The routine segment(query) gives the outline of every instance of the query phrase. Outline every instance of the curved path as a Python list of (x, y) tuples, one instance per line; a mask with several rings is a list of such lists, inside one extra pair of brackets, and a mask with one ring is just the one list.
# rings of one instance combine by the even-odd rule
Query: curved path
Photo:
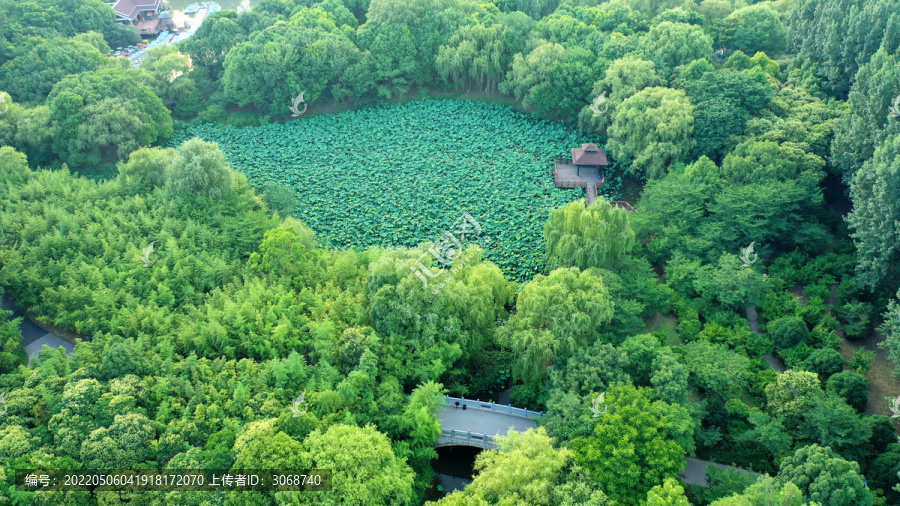
[[(757, 311), (755, 306), (749, 305), (745, 309), (747, 320), (750, 328), (753, 333), (758, 335), (760, 334)], [(783, 361), (773, 355), (769, 354), (770, 355), (763, 355), (762, 359), (766, 361), (773, 369), (780, 373), (785, 372), (786, 366)]]
[(708, 466), (713, 465), (721, 469), (726, 470), (730, 469), (735, 470), (741, 473), (755, 477), (761, 476), (762, 474), (742, 468), (716, 463), (706, 460), (702, 460), (690, 457), (686, 457), (686, 465), (685, 469), (678, 477), (686, 483), (706, 487), (708, 484), (706, 470)]
[(22, 344), (26, 351), (29, 364), (33, 358), (37, 356), (45, 344), (53, 348), (63, 347), (68, 355), (74, 351), (75, 344), (60, 337), (46, 330), (27, 317), (4, 295), (2, 298), (2, 309), (14, 312), (8, 319), (13, 319), (19, 317), (23, 317), (19, 327), (23, 337)]

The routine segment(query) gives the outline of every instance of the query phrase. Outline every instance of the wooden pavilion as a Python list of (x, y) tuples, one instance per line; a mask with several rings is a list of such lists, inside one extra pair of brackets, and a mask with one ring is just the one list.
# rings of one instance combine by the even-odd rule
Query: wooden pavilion
[(572, 159), (554, 159), (554, 180), (556, 188), (584, 188), (588, 203), (592, 202), (605, 184), (605, 179), (602, 167), (608, 165), (608, 160), (604, 149), (600, 148), (595, 143), (586, 143), (581, 146), (571, 149)]

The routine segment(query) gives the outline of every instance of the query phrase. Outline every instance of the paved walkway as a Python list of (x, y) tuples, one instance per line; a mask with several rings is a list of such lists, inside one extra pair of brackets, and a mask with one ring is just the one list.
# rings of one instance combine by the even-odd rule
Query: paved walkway
[(755, 476), (759, 476), (762, 474), (741, 468), (729, 466), (708, 461), (687, 457), (685, 470), (679, 476), (685, 483), (707, 487), (707, 476), (705, 470), (711, 463), (722, 469), (735, 469), (744, 474)]
[[(756, 309), (754, 306), (747, 306), (745, 309), (746, 315), (751, 331), (755, 334), (760, 334), (758, 321), (758, 317)], [(786, 366), (779, 358), (772, 355), (765, 355), (760, 357), (767, 362), (772, 368), (778, 372), (783, 372), (786, 370)]]
[(441, 427), (445, 429), (454, 429), (458, 431), (466, 431), (494, 436), (496, 435), (505, 436), (510, 428), (520, 432), (531, 428), (536, 430), (537, 424), (528, 418), (478, 409), (465, 409), (457, 408), (452, 405), (446, 405), (437, 415), (441, 423)]
[(19, 326), (23, 336), (22, 344), (26, 351), (28, 356), (29, 364), (33, 358), (37, 356), (45, 343), (52, 348), (56, 348), (63, 347), (68, 355), (74, 351), (75, 346), (74, 344), (52, 333), (48, 332), (34, 322), (23, 315), (5, 295), (2, 298), (2, 309), (9, 311), (14, 311), (10, 318), (22, 317), (23, 318)]

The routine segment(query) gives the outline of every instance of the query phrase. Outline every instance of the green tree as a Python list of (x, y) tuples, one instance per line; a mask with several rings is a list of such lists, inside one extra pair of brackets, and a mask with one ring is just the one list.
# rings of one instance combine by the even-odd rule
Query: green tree
[(725, 344), (715, 344), (701, 340), (684, 345), (684, 362), (691, 374), (691, 378), (696, 385), (704, 391), (715, 395), (724, 400), (739, 394), (747, 385), (749, 377), (749, 360), (745, 356), (729, 350)]
[(446, 391), (440, 383), (428, 382), (417, 387), (412, 393), (406, 406), (398, 416), (401, 429), (410, 438), (402, 442), (409, 446), (409, 465), (417, 472), (417, 481), (421, 483), (425, 482), (434, 475), (430, 463), (439, 457), (434, 447), (441, 433), (441, 424), (437, 417), (437, 413), (446, 403)]
[(685, 467), (685, 450), (668, 435), (670, 416), (665, 415), (676, 411), (675, 406), (659, 401), (650, 401), (649, 390), (626, 385), (617, 384), (608, 389), (604, 398), (609, 411), (598, 420), (593, 437), (573, 439), (570, 444), (575, 453), (575, 461), (588, 469), (609, 497), (624, 504), (639, 504), (653, 487), (664, 483), (667, 478), (674, 479)]
[(646, 506), (690, 506), (690, 503), (684, 494), (684, 490), (674, 478), (667, 478), (662, 485), (655, 485), (647, 494)]
[(211, 14), (205, 18), (202, 24), (192, 36), (180, 44), (180, 49), (190, 57), (193, 64), (207, 68), (210, 73), (218, 77), (224, 70), (224, 63), (228, 54), (233, 47), (247, 39), (246, 33), (237, 22), (238, 17), (236, 12), (231, 10), (223, 10)]
[(0, 458), (7, 460), (19, 458), (30, 452), (38, 446), (39, 442), (37, 438), (30, 435), (28, 431), (24, 427), (17, 425), (11, 425), (0, 429)]
[(823, 394), (818, 376), (814, 373), (803, 371), (789, 370), (777, 377), (776, 381), (765, 386), (765, 392), (767, 400), (767, 412), (783, 421), (786, 428), (791, 431), (796, 430), (802, 422), (805, 415)]
[(553, 270), (548, 276), (539, 275), (523, 287), (517, 298), (517, 311), (500, 331), (498, 338), (504, 344), (512, 348), (518, 357), (514, 365), (514, 371), (517, 377), (529, 383), (537, 383), (545, 377), (547, 367), (555, 362), (558, 357), (563, 358), (579, 347), (589, 346), (602, 326), (610, 321), (613, 315), (613, 304), (601, 277), (593, 270), (581, 271), (575, 268)]
[(696, 106), (694, 135), (697, 140), (694, 155), (706, 155), (715, 160), (721, 160), (727, 150), (733, 147), (741, 137), (746, 121), (767, 105), (773, 96), (773, 90), (768, 84), (766, 75), (758, 69), (755, 73), (726, 70), (714, 72), (706, 72), (700, 77), (688, 80), (684, 85), (691, 100)]
[(4, 100), (2, 107), (7, 108), (5, 113), (0, 117), (0, 144), (11, 146), (25, 154), (30, 163), (35, 167), (48, 165), (54, 163), (56, 159), (52, 151), (46, 148), (52, 139), (51, 124), (51, 113), (48, 106), (39, 106), (32, 108), (25, 108), (13, 102), (8, 93), (0, 91), (0, 95)]
[(613, 382), (626, 382), (630, 380), (627, 370), (629, 363), (629, 358), (622, 349), (618, 349), (607, 343), (596, 342), (589, 347), (576, 349), (567, 361), (551, 367), (548, 372), (551, 386), (565, 392), (574, 392), (581, 396), (603, 391)]
[(395, 95), (407, 93), (411, 85), (420, 84), (424, 81), (426, 72), (415, 37), (407, 26), (392, 23), (372, 24), (367, 23), (359, 29), (359, 43), (371, 58), (371, 69), (372, 73), (369, 77), (379, 98), (389, 99)]
[(475, 475), (472, 482), (462, 491), (456, 492), (435, 504), (444, 505), (474, 504), (539, 505), (548, 505), (553, 490), (564, 477), (564, 469), (572, 457), (572, 451), (565, 448), (554, 448), (553, 442), (544, 428), (519, 432), (510, 430), (505, 437), (498, 438), (499, 450), (482, 451), (476, 458), (475, 467)]
[(230, 193), (233, 187), (232, 174), (229, 163), (224, 154), (215, 143), (210, 143), (198, 138), (194, 138), (185, 142), (175, 150), (175, 155), (171, 163), (171, 167), (168, 178), (168, 183), (175, 195), (190, 196), (205, 196), (213, 198), (220, 198)]
[(16, 101), (29, 102), (43, 101), (57, 83), (68, 75), (96, 70), (109, 64), (109, 59), (95, 47), (85, 41), (70, 39), (48, 39), (42, 41), (25, 53), (0, 66), (0, 88), (10, 93)]
[(252, 253), (248, 261), (248, 266), (252, 269), (274, 277), (288, 276), (295, 279), (301, 287), (307, 282), (311, 283), (316, 279), (308, 280), (303, 279), (314, 273), (313, 265), (317, 257), (315, 236), (313, 231), (298, 221), (292, 218), (284, 219), (283, 226), (267, 231), (258, 252)]
[(389, 99), (395, 93), (405, 93), (409, 86), (431, 82), (435, 69), (435, 60), (441, 45), (446, 45), (458, 27), (471, 23), (485, 12), (486, 7), (469, 0), (413, 0), (406, 2), (394, 2), (390, 0), (372, 0), (365, 17), (366, 23), (360, 27), (358, 37), (360, 48), (370, 52), (376, 63), (376, 70), (373, 76), (378, 83), (378, 95)]
[(893, 196), (900, 192), (900, 134), (897, 134), (883, 144), (853, 177), (850, 188), (850, 196), (853, 201), (854, 206), (847, 218), (857, 250), (857, 273), (860, 280), (871, 289), (885, 287), (892, 291), (897, 288), (900, 277), (900, 233), (893, 225), (900, 217), (900, 204)]
[(804, 426), (808, 440), (816, 441), (823, 445), (828, 447), (849, 460), (858, 461), (863, 460), (867, 452), (865, 447), (872, 435), (872, 429), (868, 422), (852, 408), (840, 397), (836, 395), (824, 395), (819, 397), (807, 413)]
[(859, 67), (867, 62), (883, 44), (888, 51), (896, 50), (900, 37), (897, 28), (900, 16), (896, 0), (832, 0), (824, 3), (814, 0), (803, 0), (792, 13), (790, 21), (791, 35), (801, 61), (815, 62), (808, 71), (818, 78), (818, 84), (833, 96), (843, 98), (849, 90)]
[(299, 203), (299, 200), (294, 189), (287, 185), (273, 181), (268, 181), (262, 185), (261, 197), (271, 211), (278, 212), (280, 216), (285, 217), (290, 216)]
[(361, 57), (360, 51), (346, 35), (340, 31), (328, 13), (319, 9), (304, 9), (292, 18), (289, 23), (279, 23), (253, 34), (248, 41), (238, 44), (227, 53), (222, 80), (226, 97), (241, 106), (252, 105), (271, 114), (288, 114), (291, 101), (302, 91), (306, 102), (312, 102), (330, 90), (330, 86), (340, 80), (340, 76)]
[(576, 201), (551, 211), (548, 220), (544, 226), (544, 237), (547, 247), (549, 271), (558, 267), (577, 267), (583, 270), (594, 267), (603, 268), (614, 268), (618, 265), (620, 257), (628, 253), (634, 245), (634, 232), (629, 228), (627, 212), (622, 209), (614, 208), (605, 200), (599, 199), (590, 205), (584, 205), (583, 201)]
[(51, 112), (52, 150), (65, 162), (73, 166), (96, 165), (102, 162), (125, 158), (127, 154), (136, 149), (167, 138), (172, 134), (173, 126), (170, 114), (161, 101), (143, 82), (147, 75), (141, 70), (108, 68), (67, 76), (54, 86), (47, 100)]
[(870, 487), (874, 490), (881, 489), (888, 502), (895, 502), (900, 496), (900, 492), (893, 489), (897, 482), (898, 474), (900, 471), (900, 447), (896, 444), (891, 444), (886, 451), (877, 456), (867, 470), (866, 475)]
[[(22, 345), (22, 335), (18, 325), (22, 322), (22, 317), (14, 318), (9, 318), (14, 313), (0, 309), (0, 374), (8, 374), (14, 372), (19, 365), (24, 365), (27, 361), (27, 355)], [(11, 149), (7, 147), (0, 148), (0, 156), (2, 156), (2, 150)], [(0, 177), (2, 177), (2, 168), (0, 168)], [(0, 289), (0, 297), (4, 293)]]
[(686, 157), (693, 146), (694, 107), (683, 91), (659, 87), (648, 87), (624, 100), (617, 108), (609, 132), (608, 148), (614, 156), (625, 163), (630, 164), (629, 171), (639, 175), (645, 175), (649, 178), (660, 178), (667, 172), (669, 165)]
[(301, 455), (307, 469), (332, 469), (332, 492), (326, 495), (300, 494), (296, 496), (301, 504), (321, 504), (325, 505), (346, 504), (358, 505), (373, 504), (398, 505), (407, 504), (412, 497), (413, 472), (404, 461), (396, 457), (386, 436), (371, 426), (360, 428), (336, 423), (325, 430), (314, 430), (304, 441), (305, 450)]
[(196, 91), (196, 85), (187, 73), (190, 69), (190, 61), (187, 56), (180, 54), (176, 46), (168, 45), (147, 50), (141, 63), (141, 69), (146, 71), (151, 75), (151, 80), (148, 85), (163, 101), (165, 105), (170, 106), (174, 103), (185, 99)]
[[(834, 139), (831, 145), (829, 162), (832, 169), (841, 174), (843, 182), (848, 185), (852, 183), (853, 177), (873, 155), (877, 148), (900, 132), (900, 118), (892, 118), (889, 108), (897, 92), (895, 83), (900, 79), (900, 62), (896, 55), (885, 49), (880, 49), (857, 72), (847, 99), (849, 108), (834, 125)], [(891, 160), (882, 158), (881, 163)]]
[[(879, 331), (886, 335), (885, 340), (878, 345), (888, 350), (889, 358), (896, 364), (900, 363), (900, 303), (897, 302), (900, 300), (900, 291), (893, 299), (889, 301), (887, 311), (884, 315), (884, 321)], [(895, 366), (893, 373), (895, 377), (900, 377), (900, 367)]]
[(824, 177), (823, 169), (825, 164), (821, 157), (806, 151), (799, 145), (792, 143), (780, 143), (768, 141), (749, 140), (738, 145), (722, 162), (721, 174), (731, 182), (743, 184), (762, 183), (774, 181), (794, 181), (806, 188), (809, 194), (814, 194), (817, 186)]
[(814, 444), (800, 448), (791, 456), (787, 457), (781, 464), (781, 469), (777, 478), (784, 483), (793, 482), (810, 500), (829, 505), (868, 506), (873, 504), (873, 496), (870, 490), (865, 486), (863, 477), (856, 462), (849, 462), (837, 456), (831, 449)]
[(783, 350), (794, 347), (798, 344), (811, 342), (811, 336), (805, 322), (800, 317), (785, 317), (773, 321), (768, 324), (768, 331), (772, 338), (776, 347)]
[(763, 303), (765, 294), (768, 289), (768, 284), (765, 278), (753, 269), (746, 268), (737, 256), (723, 252), (716, 265), (705, 265), (698, 269), (694, 283), (695, 290), (706, 300), (719, 303), (731, 309), (741, 310), (747, 306), (757, 306)]
[[(687, 168), (697, 167), (710, 175), (702, 177), (694, 177), (685, 173), (671, 173), (663, 179), (647, 181), (643, 194), (637, 205), (638, 211), (632, 219), (632, 225), (636, 233), (636, 241), (646, 250), (649, 261), (662, 264), (680, 255), (683, 261), (701, 257), (714, 248), (709, 239), (700, 234), (700, 228), (706, 220), (708, 205), (717, 188), (715, 181), (719, 179), (718, 168), (712, 161), (704, 157)], [(684, 287), (693, 290), (693, 275), (698, 264), (689, 270), (690, 279), (680, 284)]]
[(652, 334), (637, 334), (625, 339), (620, 348), (627, 356), (628, 371), (635, 383), (640, 386), (649, 386), (651, 377), (654, 372), (653, 364), (663, 356), (671, 355), (671, 348), (662, 345), (657, 337)]
[(655, 358), (651, 366), (652, 372), (650, 379), (650, 383), (658, 395), (661, 400), (672, 404), (676, 403), (683, 404), (686, 402), (688, 393), (689, 370), (671, 355), (667, 354), (663, 354)]
[(658, 66), (667, 72), (671, 72), (678, 66), (687, 64), (695, 60), (711, 56), (713, 52), (712, 43), (712, 38), (704, 32), (703, 28), (685, 23), (663, 21), (653, 26), (642, 41), (643, 50)]
[[(380, 335), (388, 337), (389, 345), (407, 366), (396, 372), (403, 382), (415, 384), (437, 379), (459, 359), (465, 361), (479, 354), (494, 338), (494, 322), (505, 314), (505, 305), (512, 299), (512, 288), (495, 265), (482, 260), (482, 253), (478, 247), (470, 247), (460, 254), (448, 271), (434, 268), (431, 264), (433, 257), (427, 246), (410, 250), (386, 252), (369, 265), (369, 314), (374, 328)], [(454, 377), (464, 372), (461, 367), (449, 374)], [(408, 352), (411, 347), (418, 352), (411, 358)]]
[(842, 398), (852, 407), (860, 413), (864, 412), (867, 406), (868, 400), (867, 394), (868, 390), (868, 382), (867, 378), (854, 370), (840, 371), (828, 378), (826, 388), (828, 392), (836, 394)]
[(803, 368), (818, 375), (822, 381), (825, 381), (833, 375), (842, 371), (845, 364), (843, 357), (835, 350), (827, 348), (814, 350), (803, 362)]
[(140, 33), (136, 27), (132, 25), (128, 25), (118, 22), (114, 22), (104, 26), (102, 30), (104, 39), (110, 48), (122, 48), (136, 44), (142, 40)]
[(275, 430), (269, 423), (261, 426), (248, 425), (245, 433), (241, 434), (235, 444), (237, 454), (234, 463), (235, 468), (247, 469), (254, 468), (281, 469), (291, 469), (301, 465), (304, 446), (283, 432)]
[(164, 186), (176, 151), (170, 148), (141, 148), (131, 153), (127, 162), (119, 162), (117, 166), (123, 185), (137, 192), (150, 191), (155, 188)]
[(647, 87), (665, 85), (665, 81), (657, 71), (654, 62), (631, 56), (627, 56), (613, 61), (606, 70), (604, 78), (594, 83), (591, 95), (592, 100), (604, 93), (606, 99), (603, 106), (599, 106), (601, 111), (608, 107), (605, 113), (599, 116), (595, 115), (591, 108), (591, 104), (585, 105), (579, 115), (579, 125), (585, 128), (590, 127), (601, 133), (605, 133), (611, 124), (617, 108), (624, 100)]
[(780, 14), (767, 4), (755, 4), (735, 10), (723, 20), (721, 44), (731, 50), (738, 50), (750, 54), (760, 51), (768, 53), (775, 53), (785, 50), (787, 29), (782, 20)]
[(114, 11), (102, 3), (95, 0), (49, 0), (38, 2), (24, 2), (16, 0), (3, 0), (0, 5), (0, 64), (15, 56), (17, 52), (29, 44), (37, 42), (37, 38), (64, 38), (91, 31), (103, 32), (107, 26), (117, 24)]
[(498, 91), (499, 85), (512, 63), (513, 55), (520, 53), (524, 50), (525, 37), (534, 21), (520, 13), (492, 15), (489, 19), (497, 19), (493, 24), (479, 23), (462, 26), (455, 32), (446, 45), (441, 46), (435, 61), (435, 68), (439, 75), (447, 82), (463, 88), (476, 87), (487, 93)]
[(589, 408), (592, 396), (605, 391), (613, 382), (628, 382), (631, 378), (626, 371), (629, 365), (628, 356), (622, 351), (607, 343), (602, 343), (598, 341), (589, 347), (577, 349), (567, 361), (556, 364), (548, 369), (550, 385), (550, 398), (546, 401), (548, 417), (541, 423), (552, 436), (564, 441), (577, 437), (586, 437), (591, 436), (594, 424)]
[(81, 446), (81, 453), (84, 464), (90, 469), (131, 468), (153, 458), (151, 443), (156, 440), (156, 434), (149, 419), (142, 415), (133, 413), (122, 415), (116, 415), (115, 420), (109, 428), (99, 428), (93, 431)]
[(590, 50), (579, 47), (568, 48), (556, 43), (545, 42), (537, 46), (525, 56), (517, 53), (505, 80), (500, 86), (500, 92), (513, 96), (526, 107), (533, 108), (536, 113), (542, 116), (552, 118), (575, 118), (588, 99), (592, 84), (595, 80), (595, 72), (593, 68), (596, 58)]
[(710, 506), (804, 506), (810, 504), (805, 502), (803, 492), (792, 482), (782, 482), (772, 477), (764, 476), (759, 478), (756, 482), (741, 493), (714, 501)]

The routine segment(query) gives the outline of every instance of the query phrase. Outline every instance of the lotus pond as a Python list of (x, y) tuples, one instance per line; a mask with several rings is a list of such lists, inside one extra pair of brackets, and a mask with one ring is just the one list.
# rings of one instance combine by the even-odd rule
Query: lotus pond
[[(243, 128), (203, 123), (177, 125), (170, 146), (195, 136), (218, 143), (234, 167), (247, 175), (254, 187), (273, 180), (295, 189), (300, 203), (293, 214), (316, 232), (320, 241), (335, 247), (412, 246), (436, 239), (467, 211), (482, 226), (482, 235), (491, 238), (485, 256), (499, 266), (507, 276), (523, 282), (542, 270), (545, 252), (541, 231), (550, 209), (583, 197), (583, 190), (562, 190), (554, 188), (552, 166), (554, 157), (569, 157), (570, 147), (601, 140), (562, 123), (535, 119), (508, 106), (463, 100), (421, 100), (399, 104), (380, 105), (328, 115), (304, 116), (285, 122)], [(619, 199), (622, 172), (614, 161), (607, 171), (606, 199)]]

